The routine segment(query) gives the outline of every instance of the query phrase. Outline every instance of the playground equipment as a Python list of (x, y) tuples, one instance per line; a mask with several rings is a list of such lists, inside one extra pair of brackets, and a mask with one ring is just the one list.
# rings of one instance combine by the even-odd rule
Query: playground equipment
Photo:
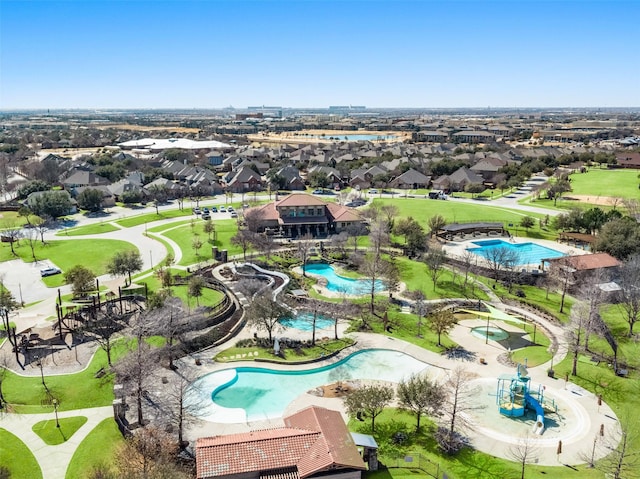
[(505, 416), (514, 417), (522, 417), (529, 408), (535, 411), (536, 419), (533, 429), (534, 434), (542, 435), (545, 427), (545, 407), (548, 411), (557, 412), (557, 407), (554, 401), (545, 401), (544, 394), (544, 386), (538, 385), (537, 391), (531, 390), (530, 380), (525, 366), (518, 364), (517, 368), (516, 375), (502, 375), (498, 378), (496, 403), (499, 407), (499, 412)]

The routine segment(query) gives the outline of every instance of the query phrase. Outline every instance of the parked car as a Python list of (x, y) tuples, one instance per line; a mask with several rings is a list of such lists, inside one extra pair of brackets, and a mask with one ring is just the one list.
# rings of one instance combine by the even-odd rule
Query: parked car
[(317, 195), (323, 194), (323, 190), (321, 189), (316, 189), (311, 193), (315, 194), (319, 194)]
[(237, 218), (238, 216), (236, 212), (235, 211), (231, 211), (231, 218)]
[(235, 211), (233, 207), (231, 206), (230, 205), (227, 209), (228, 212), (232, 212)]
[(40, 270), (41, 277), (45, 277), (54, 275), (62, 273), (61, 269), (54, 267), (50, 266)]
[(219, 209), (220, 212), (226, 212), (226, 207), (224, 206), (220, 206)]
[(376, 189), (369, 189), (368, 193), (371, 194), (377, 194), (380, 192)]
[(211, 216), (209, 212), (203, 212), (202, 216), (200, 217), (204, 220), (210, 220), (211, 218)]
[(214, 206), (213, 206), (210, 211), (212, 212), (210, 213), (216, 213), (218, 212), (218, 208)]
[(201, 211), (199, 207), (195, 207), (194, 209), (193, 207), (193, 213), (197, 215), (201, 214)]
[(209, 213), (209, 208), (207, 207), (203, 207), (202, 209), (202, 213), (204, 214)]

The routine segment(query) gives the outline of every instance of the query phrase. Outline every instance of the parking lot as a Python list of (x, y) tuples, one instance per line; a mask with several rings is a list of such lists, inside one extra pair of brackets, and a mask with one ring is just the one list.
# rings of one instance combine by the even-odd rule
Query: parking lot
[(5, 286), (12, 294), (17, 301), (22, 301), (26, 304), (45, 299), (52, 296), (55, 292), (55, 290), (47, 288), (41, 279), (40, 270), (55, 265), (48, 261), (42, 261), (35, 263), (26, 263), (19, 259), (0, 263), (0, 276)]

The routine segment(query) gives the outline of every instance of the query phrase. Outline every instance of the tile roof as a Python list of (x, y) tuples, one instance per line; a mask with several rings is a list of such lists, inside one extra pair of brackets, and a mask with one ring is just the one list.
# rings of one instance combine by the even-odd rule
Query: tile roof
[(319, 206), (326, 205), (326, 202), (312, 195), (307, 194), (303, 193), (295, 193), (287, 196), (276, 202), (276, 207), (307, 206)]
[(333, 219), (333, 221), (350, 222), (359, 221), (363, 221), (363, 218), (352, 208), (341, 205), (334, 203), (327, 203), (327, 208), (330, 215)]
[[(596, 253), (592, 254), (588, 254), (556, 258), (557, 262), (566, 264), (578, 271), (614, 267), (620, 266), (620, 261), (607, 253)], [(553, 262), (555, 260), (549, 260)]]
[(366, 470), (365, 465), (351, 436), (339, 412), (314, 406), (310, 407), (284, 418), (285, 427), (230, 435), (201, 438), (196, 441), (197, 478), (205, 478), (252, 472), (259, 472), (262, 479), (302, 479), (323, 471), (341, 469)]

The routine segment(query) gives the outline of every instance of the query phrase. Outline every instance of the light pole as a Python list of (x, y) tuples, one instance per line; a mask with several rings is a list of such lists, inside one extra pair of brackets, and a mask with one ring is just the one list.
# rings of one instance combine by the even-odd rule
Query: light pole
[(36, 362), (36, 366), (37, 366), (40, 368), (41, 378), (42, 383), (46, 391), (48, 389), (45, 382), (43, 371), (43, 365), (41, 359), (38, 355), (35, 355)]
[(59, 404), (57, 399), (55, 397), (52, 401), (54, 409), (55, 416), (56, 422), (56, 427), (60, 429), (60, 425), (58, 415), (58, 408)]

